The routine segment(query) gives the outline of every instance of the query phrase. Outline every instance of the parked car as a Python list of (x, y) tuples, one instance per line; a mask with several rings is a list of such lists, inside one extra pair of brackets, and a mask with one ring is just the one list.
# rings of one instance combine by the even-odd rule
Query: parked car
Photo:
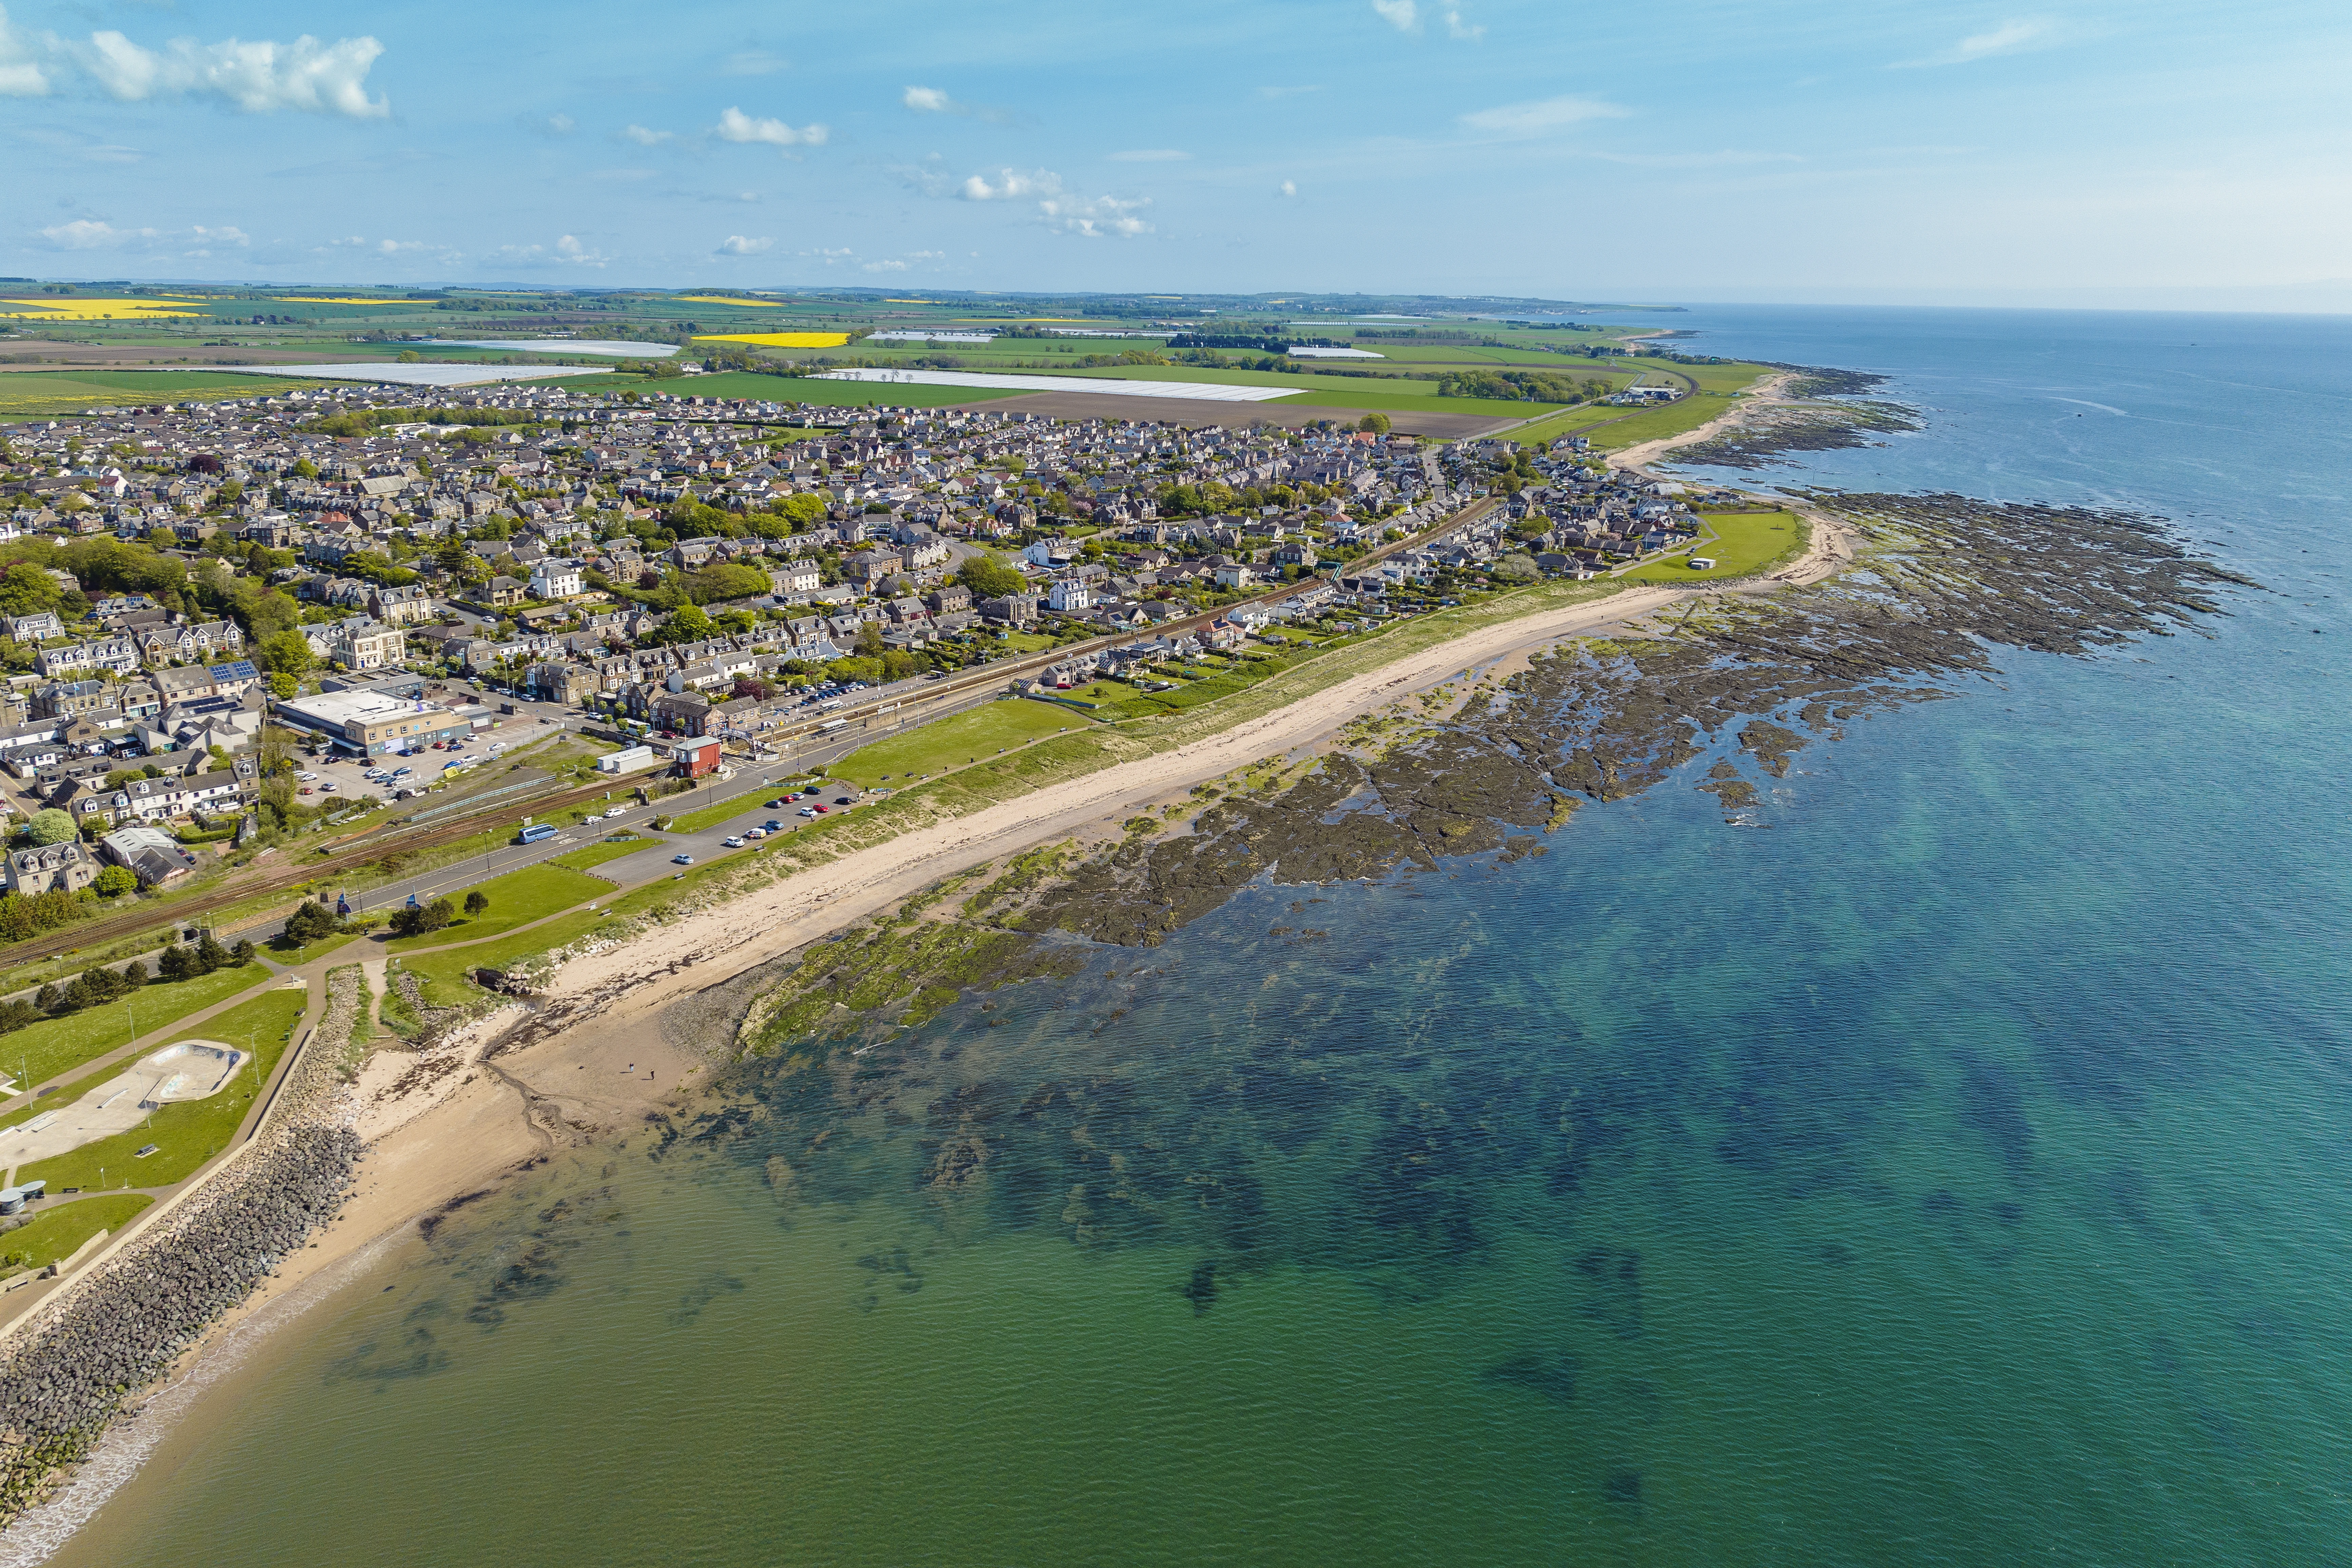
[(813, 817), (816, 815), (819, 808), (809, 806), (802, 806), (796, 814), (800, 816), (805, 818)]
[(745, 847), (746, 839), (740, 836), (730, 836), (722, 841), (723, 847), (730, 848), (740, 848)]
[(828, 815), (828, 807), (820, 803), (815, 805), (813, 809), (815, 815)]
[(782, 831), (784, 826), (779, 819), (770, 819), (761, 825), (761, 829), (768, 833), (774, 833)]
[(625, 814), (625, 806), (615, 805), (607, 809), (602, 814), (604, 818), (610, 819), (618, 817)]
[(748, 830), (743, 837), (749, 840), (761, 840), (768, 837), (768, 829), (761, 827), (754, 827)]
[(672, 863), (683, 866), (691, 866), (694, 862), (694, 858), (691, 854), (680, 853), (672, 857)]

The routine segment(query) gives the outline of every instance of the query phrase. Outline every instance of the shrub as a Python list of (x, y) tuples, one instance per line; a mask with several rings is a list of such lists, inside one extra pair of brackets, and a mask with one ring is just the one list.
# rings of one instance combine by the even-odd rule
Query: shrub
[(119, 866), (109, 866), (100, 872), (93, 885), (98, 894), (104, 898), (118, 898), (135, 891), (138, 886), (137, 877), (126, 868)]

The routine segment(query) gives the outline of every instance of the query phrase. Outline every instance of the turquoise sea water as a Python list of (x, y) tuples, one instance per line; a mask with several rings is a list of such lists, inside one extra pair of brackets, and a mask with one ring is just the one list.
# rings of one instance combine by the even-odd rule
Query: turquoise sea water
[(1809, 457), (1790, 480), (2128, 506), (2166, 514), (2266, 584), (2209, 626), (2084, 660), (2009, 656), (1999, 683), (1872, 720), (1809, 750), (1744, 830), (1683, 780), (1576, 817), (1546, 857), (1327, 890), (1255, 888), (1155, 951), (1106, 952), (1080, 980), (960, 1005), (850, 1079), (763, 1080), (707, 1135), (575, 1157), (394, 1257), (274, 1346), (275, 1363), (213, 1403), (55, 1559), (75, 1564), (406, 1563), (2302, 1563), (2342, 1560), (2352, 1521), (2352, 1005), (2347, 1005), (2346, 527), (2352, 480), (2352, 323), (2238, 318), (1706, 309), (1697, 349), (1885, 372), (1930, 423), (1883, 447)]

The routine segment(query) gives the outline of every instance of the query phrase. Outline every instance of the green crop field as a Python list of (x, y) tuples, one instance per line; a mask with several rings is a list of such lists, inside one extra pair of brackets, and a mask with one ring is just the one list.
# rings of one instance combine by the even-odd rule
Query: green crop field
[[(1756, 575), (1794, 557), (1805, 544), (1809, 531), (1803, 521), (1786, 511), (1704, 513), (1701, 541), (1690, 548), (1622, 574), (1621, 581), (1687, 584)], [(1687, 563), (1694, 556), (1713, 559), (1717, 564), (1706, 572), (1694, 571)]]
[[(271, 990), (204, 1024), (198, 1037), (252, 1049), (255, 1058), (229, 1087), (205, 1100), (169, 1104), (152, 1112), (140, 1127), (23, 1168), (19, 1179), (45, 1179), (53, 1193), (68, 1185), (88, 1188), (158, 1187), (181, 1182), (227, 1145), (288, 1047), (292, 1033), (306, 1011), (310, 993), (304, 988)], [(141, 1160), (135, 1151), (152, 1142), (157, 1152)]]
[[(611, 882), (550, 862), (497, 878), (475, 889), (490, 898), (489, 908), (478, 917), (460, 915), (448, 926), (432, 932), (394, 939), (385, 945), (391, 952), (406, 952), (498, 935), (587, 900), (612, 892)], [(465, 892), (444, 895), (462, 909)]]
[(37, 1269), (68, 1257), (100, 1231), (114, 1231), (154, 1202), (145, 1194), (119, 1194), (78, 1198), (49, 1208), (16, 1228), (0, 1233), (0, 1270)]
[(184, 371), (39, 371), (0, 374), (0, 420), (82, 413), (93, 408), (164, 402), (209, 401), (276, 395), (325, 384), (314, 379)]
[(865, 746), (830, 766), (829, 774), (868, 788), (887, 778), (901, 778), (909, 773), (934, 774), (1088, 721), (1080, 714), (1048, 704), (1008, 697)]
[(766, 375), (747, 372), (721, 372), (689, 377), (652, 381), (628, 375), (594, 383), (602, 392), (637, 390), (649, 394), (709, 396), (847, 407), (877, 405), (932, 406), (992, 399), (1017, 394), (984, 388), (848, 382)]
[(152, 984), (113, 1002), (58, 1018), (47, 1019), (0, 1037), (0, 1068), (28, 1085), (38, 1084), (129, 1042), (134, 1018), (142, 1035), (156, 1030), (205, 1007), (210, 1006), (268, 978), (267, 970), (256, 964), (225, 968), (188, 981)]

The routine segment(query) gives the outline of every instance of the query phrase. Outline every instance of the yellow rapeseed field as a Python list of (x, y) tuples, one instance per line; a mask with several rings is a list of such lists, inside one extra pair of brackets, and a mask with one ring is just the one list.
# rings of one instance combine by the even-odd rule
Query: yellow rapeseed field
[(364, 304), (421, 302), (389, 300), (380, 297), (276, 297), (278, 302), (303, 302), (352, 304), (361, 305)]
[(124, 320), (191, 319), (199, 313), (178, 307), (203, 301), (152, 299), (109, 299), (65, 296), (36, 299), (0, 299), (0, 319), (70, 321)]
[(738, 342), (761, 346), (785, 348), (824, 348), (840, 346), (849, 342), (846, 332), (782, 332), (697, 336), (693, 341)]
[(758, 300), (736, 297), (709, 296), (680, 296), (676, 298), (684, 302), (695, 302), (719, 305), (740, 306), (750, 308), (783, 308), (788, 301)]

